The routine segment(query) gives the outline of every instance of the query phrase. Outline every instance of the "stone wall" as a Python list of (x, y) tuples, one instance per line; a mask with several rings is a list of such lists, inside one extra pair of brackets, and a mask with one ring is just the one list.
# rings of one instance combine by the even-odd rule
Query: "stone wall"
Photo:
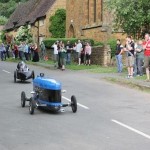
[[(106, 66), (110, 65), (111, 61), (110, 48), (108, 45), (106, 45), (102, 47), (92, 47), (91, 62), (91, 64), (102, 65), (102, 66)], [(48, 59), (53, 60), (53, 49), (47, 49), (47, 53)]]
[(110, 53), (110, 47), (107, 45), (106, 45), (102, 47), (92, 47), (91, 62), (92, 64), (103, 65), (101, 66), (106, 66), (110, 65), (111, 56)]

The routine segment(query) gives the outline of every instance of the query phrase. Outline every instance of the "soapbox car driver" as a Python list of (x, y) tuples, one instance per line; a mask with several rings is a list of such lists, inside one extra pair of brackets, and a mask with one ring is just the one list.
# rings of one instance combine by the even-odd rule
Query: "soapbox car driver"
[(29, 71), (29, 70), (26, 64), (22, 61), (18, 63), (17, 67), (18, 71), (23, 72)]

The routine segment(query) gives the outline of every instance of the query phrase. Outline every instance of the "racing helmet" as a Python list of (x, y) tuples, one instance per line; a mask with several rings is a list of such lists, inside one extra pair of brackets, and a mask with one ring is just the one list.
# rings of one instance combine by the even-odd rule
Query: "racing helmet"
[(25, 65), (24, 61), (22, 61), (18, 63), (17, 67), (18, 69), (22, 69), (25, 68), (26, 65)]

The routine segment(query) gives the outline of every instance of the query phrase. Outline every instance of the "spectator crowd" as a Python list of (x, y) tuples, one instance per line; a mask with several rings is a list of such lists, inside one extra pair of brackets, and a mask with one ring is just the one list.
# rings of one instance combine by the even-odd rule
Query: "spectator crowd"
[(12, 57), (16, 59), (18, 59), (18, 58), (23, 61), (27, 61), (32, 60), (34, 62), (38, 62), (39, 60), (39, 51), (36, 43), (34, 44), (28, 44), (25, 42), (20, 42), (20, 44), (19, 45), (15, 44), (5, 44), (1, 43), (0, 46), (0, 56), (2, 61), (6, 60), (8, 58)]
[(116, 50), (116, 59), (118, 72), (121, 73), (123, 68), (122, 57), (122, 55), (125, 51), (126, 55), (126, 64), (128, 73), (127, 78), (129, 79), (134, 77), (135, 76), (143, 76), (144, 68), (145, 70), (147, 79), (146, 80), (146, 81), (150, 81), (149, 69), (150, 61), (150, 36), (149, 34), (145, 34), (144, 40), (139, 39), (141, 40), (136, 41), (130, 36), (129, 35), (126, 39), (126, 42), (124, 46), (121, 43), (120, 39), (117, 39)]
[(56, 41), (53, 45), (52, 47), (54, 48), (54, 57), (55, 67), (59, 68), (60, 69), (65, 70), (65, 65), (70, 65), (72, 61), (77, 62), (79, 66), (80, 65), (82, 64), (87, 65), (91, 65), (91, 57), (92, 49), (89, 43), (87, 42), (83, 43), (82, 44), (80, 40), (77, 41), (79, 42), (72, 44), (71, 44), (69, 40), (66, 45), (61, 41)]
[[(53, 59), (56, 67), (60, 69), (65, 70), (65, 65), (70, 65), (72, 61), (78, 63), (78, 65), (84, 64), (87, 65), (91, 65), (91, 61), (90, 59), (92, 50), (90, 45), (88, 42), (84, 42), (84, 43), (79, 40), (76, 43), (72, 44), (71, 44), (69, 40), (65, 45), (62, 41), (57, 41), (53, 44), (52, 48), (54, 49), (54, 55)], [(0, 56), (2, 61), (6, 60), (8, 58), (12, 57), (16, 59), (19, 59), (23, 61), (30, 61), (37, 62), (41, 59), (42, 60), (46, 60), (46, 49), (43, 41), (40, 45), (39, 48), (36, 43), (32, 44), (29, 44), (25, 42), (20, 42), (20, 44), (6, 44), (0, 43)]]
[[(135, 76), (143, 76), (144, 70), (145, 67), (146, 77), (147, 77), (146, 81), (150, 81), (149, 64), (150, 66), (150, 36), (149, 34), (145, 34), (144, 40), (139, 40), (135, 41), (131, 36), (127, 36), (126, 41), (124, 45), (121, 43), (120, 39), (117, 39), (116, 45), (116, 49), (115, 58), (116, 56), (117, 69), (118, 73), (121, 73), (123, 69), (123, 62), (122, 54), (125, 53), (126, 55), (126, 63), (128, 75), (127, 76), (128, 79), (132, 78)], [(89, 42), (82, 42), (79, 40), (73, 44), (71, 44), (69, 40), (65, 45), (62, 41), (56, 41), (52, 46), (53, 50), (53, 54), (54, 66), (59, 69), (64, 70), (65, 70), (65, 65), (69, 65), (73, 62), (75, 62), (79, 65), (83, 64), (84, 65), (91, 65), (91, 57), (92, 49)], [(10, 57), (10, 53), (13, 58), (18, 59), (25, 61), (29, 61), (30, 60), (34, 62), (38, 62), (41, 58), (41, 60), (46, 60), (46, 49), (43, 41), (40, 45), (38, 49), (38, 47), (36, 43), (32, 44), (29, 44), (25, 42), (20, 42), (20, 44), (6, 44), (0, 43), (0, 56), (2, 61), (3, 61)], [(40, 51), (40, 55), (39, 57), (39, 53)]]

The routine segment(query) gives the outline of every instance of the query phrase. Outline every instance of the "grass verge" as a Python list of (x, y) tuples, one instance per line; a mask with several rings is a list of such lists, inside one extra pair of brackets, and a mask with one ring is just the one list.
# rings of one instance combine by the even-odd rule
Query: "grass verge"
[[(110, 67), (112, 66), (108, 67), (104, 67), (99, 65), (92, 65), (88, 66), (84, 65), (79, 65), (75, 63), (70, 64), (72, 65), (66, 65), (66, 68), (70, 70), (78, 71), (80, 70), (84, 70), (94, 73), (115, 73), (116, 71), (116, 67)], [(41, 61), (38, 62), (26, 61), (27, 64), (36, 65), (42, 66), (43, 67), (50, 68), (50, 66), (54, 66), (54, 62), (50, 60), (46, 61), (39, 60)], [(19, 59), (10, 58), (6, 60), (10, 62), (15, 62), (17, 63), (21, 60)]]
[(120, 78), (120, 79), (113, 77), (104, 77), (103, 79), (112, 83), (120, 85), (124, 87), (128, 87), (134, 89), (135, 89), (148, 93), (150, 93), (150, 86), (142, 85), (135, 82), (131, 80), (124, 80)]

